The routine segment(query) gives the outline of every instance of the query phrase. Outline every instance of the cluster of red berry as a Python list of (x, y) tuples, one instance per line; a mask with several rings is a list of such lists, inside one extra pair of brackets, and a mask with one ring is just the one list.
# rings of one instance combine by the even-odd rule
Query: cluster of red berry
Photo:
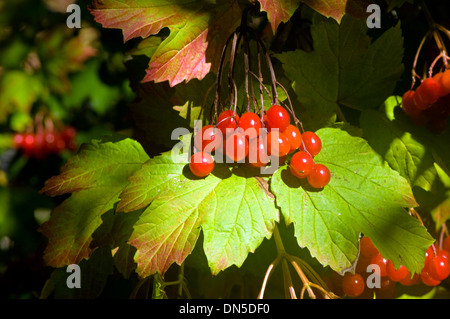
[[(437, 286), (450, 275), (450, 237), (446, 237), (444, 241), (441, 249), (433, 245), (428, 248), (426, 252), (424, 266), (420, 274), (416, 273), (412, 276), (410, 272), (406, 267), (402, 266), (396, 269), (391, 261), (383, 257), (368, 237), (362, 237), (360, 244), (360, 256), (356, 268), (355, 274), (347, 273), (342, 277), (340, 277), (341, 283), (342, 293), (350, 297), (369, 298), (373, 298), (374, 292), (378, 298), (386, 297), (393, 298), (395, 295), (395, 284), (399, 283), (406, 286), (422, 283), (428, 286)], [(367, 265), (378, 265), (380, 272), (380, 287), (376, 288), (369, 288), (366, 284), (366, 279), (372, 273), (367, 271)]]
[(402, 103), (404, 112), (409, 115), (413, 123), (420, 126), (427, 126), (432, 132), (437, 134), (441, 133), (446, 129), (449, 115), (450, 115), (450, 69), (446, 70), (447, 71), (437, 73), (432, 77), (427, 78), (423, 80), (416, 90), (409, 90), (403, 94)]
[(206, 125), (194, 135), (194, 144), (196, 151), (192, 156), (189, 164), (191, 171), (195, 176), (202, 177), (209, 175), (214, 167), (214, 161), (211, 154), (214, 150), (216, 160), (224, 155), (228, 162), (246, 162), (255, 167), (265, 167), (275, 158), (282, 164), (285, 160), (287, 155), (296, 152), (292, 157), (290, 163), (290, 169), (293, 175), (302, 178), (307, 178), (310, 185), (316, 188), (323, 188), (330, 181), (330, 172), (325, 165), (315, 163), (313, 157), (319, 153), (322, 147), (321, 139), (314, 133), (309, 131), (301, 133), (297, 127), (291, 124), (291, 117), (285, 108), (279, 105), (272, 105), (260, 118), (256, 113), (246, 112), (240, 116), (235, 112), (231, 110), (224, 111), (218, 116), (216, 125)]
[(47, 130), (43, 130), (35, 132), (23, 133), (16, 133), (13, 137), (14, 148), (23, 150), (23, 152), (27, 157), (41, 160), (46, 158), (49, 154), (58, 154), (67, 149), (72, 151), (76, 150), (77, 145), (75, 141), (76, 131), (73, 127), (68, 126), (59, 131)]

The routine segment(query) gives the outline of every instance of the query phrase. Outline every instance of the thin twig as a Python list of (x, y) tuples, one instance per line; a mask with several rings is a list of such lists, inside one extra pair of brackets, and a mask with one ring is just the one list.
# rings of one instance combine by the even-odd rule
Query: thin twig
[(430, 35), (430, 31), (428, 31), (424, 36), (421, 41), (417, 50), (416, 53), (413, 64), (411, 72), (412, 72), (412, 82), (410, 90), (411, 88), (412, 90), (415, 84), (416, 77), (420, 79), (421, 81), (421, 77), (415, 72), (419, 55), (425, 42), (428, 38)]
[[(216, 92), (215, 99), (213, 103), (214, 107), (214, 118), (216, 118), (218, 113), (218, 112), (222, 112), (223, 108), (221, 102), (221, 80), (225, 56), (229, 43), (234, 37), (236, 33), (236, 31), (234, 31), (229, 37), (226, 42), (222, 50), (219, 66), (216, 79)], [(213, 114), (213, 112), (210, 113)]]
[(278, 256), (269, 266), (264, 277), (262, 286), (257, 298), (259, 299), (263, 299), (266, 286), (269, 279), (273, 271), (276, 267), (278, 264), (280, 260), (280, 256)]

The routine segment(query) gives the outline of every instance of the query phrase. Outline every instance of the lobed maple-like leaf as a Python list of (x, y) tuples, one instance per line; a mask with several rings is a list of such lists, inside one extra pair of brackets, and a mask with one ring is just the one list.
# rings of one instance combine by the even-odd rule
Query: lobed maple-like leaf
[(392, 92), (403, 71), (402, 59), (403, 55), (403, 40), (399, 25), (386, 31), (377, 39), (373, 43), (367, 35), (367, 27), (364, 21), (346, 15), (338, 25), (334, 20), (315, 14), (311, 31), (314, 43), (314, 50), (308, 53), (300, 50), (280, 54), (276, 56), (282, 63), (286, 75), (291, 81), (302, 111), (302, 121), (308, 129), (314, 130), (334, 122), (338, 109), (344, 106), (358, 110), (378, 107)]
[(170, 153), (165, 153), (150, 160), (130, 178), (130, 185), (122, 192), (119, 207), (128, 211), (149, 205), (142, 214), (135, 226), (129, 241), (137, 250), (135, 257), (138, 274), (144, 277), (158, 272), (162, 274), (175, 262), (181, 264), (192, 251), (202, 229), (204, 236), (203, 244), (209, 267), (214, 275), (233, 264), (240, 266), (246, 258), (249, 252), (253, 252), (260, 244), (263, 239), (271, 236), (274, 225), (278, 218), (278, 213), (274, 206), (273, 200), (263, 186), (262, 180), (253, 175), (254, 171), (248, 168), (233, 169), (233, 175), (226, 164), (217, 164), (212, 174), (205, 178), (199, 179), (192, 176), (185, 162), (177, 163), (173, 161)]
[(300, 0), (313, 9), (317, 12), (326, 17), (330, 17), (340, 23), (342, 19), (346, 13), (351, 15), (355, 17), (362, 18), (366, 16), (366, 9), (368, 5), (373, 3), (373, 1), (367, 0)]
[(288, 21), (301, 3), (304, 3), (325, 17), (330, 17), (340, 23), (345, 14), (349, 14), (356, 17), (363, 18), (367, 15), (366, 10), (367, 7), (371, 2), (367, 0), (258, 0), (261, 5), (261, 10), (266, 11), (273, 31), (275, 33), (280, 23)]
[(270, 21), (273, 32), (275, 33), (278, 27), (281, 22), (287, 22), (293, 14), (299, 5), (301, 0), (275, 0), (277, 1), (269, 0), (259, 0), (261, 6), (261, 10), (266, 11), (268, 16), (268, 20)]
[(169, 2), (164, 0), (147, 1), (143, 0), (126, 1), (122, 0), (94, 0), (90, 9), (96, 20), (106, 28), (117, 28), (122, 29), (125, 41), (138, 37), (147, 38), (152, 35), (156, 35), (162, 28), (169, 28), (170, 33), (153, 52), (143, 82), (152, 81), (158, 82), (167, 81), (172, 86), (184, 81), (188, 81), (195, 78), (201, 79), (213, 68), (217, 67), (220, 56), (220, 50), (229, 35), (239, 25), (240, 17), (240, 8), (237, 1), (229, 1), (221, 0), (214, 4), (207, 1), (197, 0), (177, 0)]
[(370, 238), (385, 258), (391, 259), (396, 267), (404, 265), (412, 272), (420, 272), (424, 261), (425, 251), (432, 243), (433, 239), (419, 221), (408, 214), (405, 208), (417, 205), (408, 182), (395, 171), (390, 168), (377, 153), (372, 150), (366, 141), (358, 137), (350, 136), (347, 132), (336, 129), (329, 128), (316, 131), (323, 143), (323, 148), (315, 158), (315, 162), (325, 164), (330, 170), (332, 175), (330, 183), (321, 190), (312, 189), (305, 180), (301, 180), (293, 176), (287, 167), (282, 167), (273, 175), (270, 186), (287, 224), (294, 224), (295, 235), (300, 246), (308, 248), (312, 255), (323, 265), (327, 265), (339, 272), (343, 272), (351, 268), (358, 255), (358, 237), (361, 232)]
[(48, 238), (48, 243), (45, 249), (43, 258), (47, 265), (57, 267), (80, 262), (83, 258), (88, 258), (93, 250), (90, 246), (93, 239), (92, 235), (102, 223), (101, 216), (108, 211), (113, 209), (115, 204), (119, 201), (119, 195), (128, 183), (128, 177), (149, 158), (138, 143), (130, 139), (126, 139), (116, 142), (106, 142), (102, 143), (95, 141), (84, 146), (78, 154), (70, 159), (62, 169), (60, 174), (48, 180), (41, 192), (53, 196), (72, 193), (72, 195), (55, 208), (49, 220), (40, 227), (42, 234)]
[(367, 110), (362, 112), (360, 122), (365, 136), (371, 145), (389, 164), (395, 170), (411, 184), (418, 202), (422, 210), (430, 211), (437, 231), (450, 216), (449, 212), (450, 192), (450, 179), (448, 169), (448, 163), (450, 163), (450, 154), (448, 146), (449, 132), (438, 135), (431, 133), (427, 127), (416, 127), (400, 107), (401, 97), (397, 96), (391, 96), (384, 102), (383, 107), (378, 110)]
[(415, 128), (408, 118), (398, 106), (402, 98), (393, 96), (385, 100), (383, 111), (373, 110), (365, 110), (361, 115), (361, 124), (364, 134), (373, 148), (389, 163), (392, 168), (400, 173), (413, 186), (419, 187), (427, 191), (431, 190), (432, 186), (436, 179), (437, 175), (434, 163), (432, 146), (427, 141), (431, 134), (427, 134), (426, 129), (419, 128)]
[[(129, 142), (132, 140), (126, 140), (115, 143), (110, 142), (105, 143), (95, 140), (90, 143), (83, 145), (79, 154), (70, 158), (66, 164), (62, 167), (59, 175), (52, 177), (46, 181), (44, 186), (40, 192), (50, 196), (56, 196), (94, 188), (121, 186), (122, 180), (116, 178), (127, 173), (130, 166), (132, 170), (137, 165), (141, 165), (148, 157), (137, 142)], [(130, 158), (136, 159), (130, 162)]]

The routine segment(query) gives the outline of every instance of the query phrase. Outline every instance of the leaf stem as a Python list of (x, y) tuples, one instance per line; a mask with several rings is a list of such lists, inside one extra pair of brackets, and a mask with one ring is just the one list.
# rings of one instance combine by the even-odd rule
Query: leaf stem
[[(303, 284), (303, 285), (300, 297), (302, 299), (306, 290), (310, 298), (315, 299), (316, 297), (312, 288), (315, 288), (319, 290), (325, 298), (337, 298), (337, 296), (330, 292), (327, 286), (313, 268), (300, 258), (287, 253), (284, 246), (277, 226), (274, 227), (273, 236), (275, 243), (277, 252), (277, 256), (273, 262), (269, 266), (264, 277), (261, 289), (257, 299), (262, 299), (269, 279), (273, 271), (281, 260), (282, 266), (284, 289), (284, 293), (286, 298), (298, 299), (294, 287), (289, 269), (288, 261), (292, 265)], [(312, 282), (308, 279), (308, 275), (312, 280)]]
[(287, 261), (284, 257), (282, 260), (282, 269), (284, 285), (285, 298), (288, 299), (289, 297), (292, 299), (297, 299), (294, 288), (293, 289), (293, 284), (288, 265)]
[[(412, 81), (411, 90), (414, 86), (416, 77), (420, 79), (421, 77), (416, 73), (416, 69), (418, 58), (423, 46), (427, 39), (432, 37), (437, 45), (440, 52), (439, 56), (433, 61), (428, 70), (428, 77), (431, 77), (433, 73), (433, 69), (437, 61), (442, 58), (445, 68), (448, 68), (448, 53), (445, 46), (444, 42), (441, 36), (440, 31), (445, 33), (450, 39), (450, 32), (442, 26), (436, 23), (433, 18), (425, 2), (426, 1), (421, 0), (421, 8), (429, 25), (429, 29), (425, 35), (422, 39), (417, 50), (413, 64), (412, 71)], [(426, 73), (424, 69), (424, 76)]]
[(316, 297), (313, 291), (310, 286), (310, 282), (309, 280), (304, 273), (297, 263), (296, 261), (291, 259), (291, 263), (294, 268), (299, 276), (303, 284), (302, 292), (301, 294), (301, 298), (303, 298), (303, 294), (305, 289), (307, 290), (310, 297), (310, 298), (315, 299), (316, 299)]
[(411, 88), (409, 89), (413, 89), (414, 85), (415, 85), (416, 77), (420, 79), (422, 78), (416, 73), (416, 69), (419, 55), (425, 42), (428, 38), (430, 35), (430, 31), (428, 31), (424, 36), (421, 41), (417, 50), (416, 53), (413, 63), (412, 70), (411, 69), (412, 75), (412, 81)]
[[(297, 128), (299, 124), (302, 134), (304, 131), (304, 129), (301, 121), (296, 117), (295, 112), (293, 108), (293, 105), (290, 98), (288, 93), (285, 87), (278, 81), (275, 83), (283, 90), (287, 97), (289, 105), (289, 107), (287, 107), (290, 111), (293, 117), (294, 121), (294, 122), (297, 126)], [(285, 104), (284, 102), (283, 104)]]
[(221, 102), (221, 80), (224, 63), (225, 59), (225, 55), (227, 51), (228, 46), (230, 42), (234, 37), (236, 33), (236, 31), (234, 31), (228, 38), (222, 50), (219, 66), (216, 79), (216, 93), (214, 103), (213, 102), (214, 108), (214, 112), (215, 113), (211, 112), (211, 117), (210, 122), (212, 122), (212, 119), (217, 117), (217, 113), (222, 111), (223, 109)]
[(273, 271), (277, 266), (280, 260), (281, 260), (281, 256), (277, 256), (277, 257), (269, 266), (264, 277), (262, 286), (257, 298), (259, 299), (263, 299), (264, 294), (267, 283)]
[(274, 228), (273, 234), (275, 242), (277, 249), (278, 255), (284, 255), (286, 251), (285, 250), (281, 237), (280, 233), (279, 232), (277, 224)]
[(443, 247), (444, 235), (445, 234), (449, 235), (448, 234), (448, 230), (446, 224), (444, 224), (446, 223), (442, 224), (442, 226), (439, 238), (439, 248), (441, 251)]

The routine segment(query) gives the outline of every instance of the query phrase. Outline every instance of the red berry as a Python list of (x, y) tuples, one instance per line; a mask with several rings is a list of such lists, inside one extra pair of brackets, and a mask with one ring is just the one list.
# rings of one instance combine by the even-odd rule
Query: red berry
[(450, 252), (444, 249), (436, 248), (436, 255), (439, 255), (448, 260), (450, 260)]
[(442, 95), (443, 94), (444, 95), (450, 94), (450, 68), (442, 73), (442, 76), (439, 77), (439, 83), (443, 91)]
[(360, 241), (360, 251), (363, 256), (367, 257), (371, 257), (375, 255), (379, 254), (379, 252), (377, 248), (375, 247), (373, 243), (369, 237), (363, 236)]
[(363, 277), (358, 273), (356, 273), (353, 275), (349, 273), (346, 273), (342, 279), (342, 288), (345, 295), (352, 297), (357, 297), (362, 294), (365, 288), (365, 285)]
[(262, 123), (260, 117), (256, 114), (252, 112), (247, 112), (243, 114), (242, 115), (239, 120), (238, 125), (244, 132), (244, 133), (248, 138), (250, 140), (254, 138), (259, 136), (260, 130), (262, 127)]
[(264, 110), (263, 114), (262, 121), (264, 125), (263, 125), (267, 131), (270, 131), (270, 128), (267, 121), (267, 111)]
[(68, 127), (63, 128), (60, 133), (62, 139), (68, 144), (76, 137), (76, 129), (70, 126), (66, 126)]
[(402, 280), (407, 276), (410, 274), (408, 269), (402, 265), (397, 269), (395, 269), (393, 263), (389, 259), (386, 267), (387, 273), (387, 277), (388, 275), (389, 279), (395, 282), (398, 282)]
[(405, 113), (409, 115), (416, 115), (420, 114), (420, 110), (416, 106), (414, 98), (415, 92), (414, 90), (407, 90), (409, 91), (405, 92), (402, 98), (402, 107)]
[(321, 151), (322, 145), (321, 139), (313, 132), (309, 131), (307, 131), (302, 134), (302, 140), (303, 144), (306, 149), (313, 157), (315, 156)]
[(440, 97), (441, 87), (439, 83), (433, 78), (426, 78), (420, 85), (417, 89), (416, 92), (420, 97), (420, 98), (425, 104), (430, 105), (436, 102), (439, 97)]
[(282, 133), (278, 131), (271, 131), (266, 135), (267, 147), (268, 154), (271, 155), (278, 157), (282, 157), (288, 154), (290, 149), (290, 146), (288, 138)]
[(437, 72), (433, 77), (434, 80), (438, 83), (439, 89), (439, 97), (441, 97), (447, 94), (445, 91), (445, 89), (440, 82), (440, 78), (443, 76), (444, 72)]
[(257, 167), (262, 167), (268, 164), (268, 163), (270, 159), (269, 155), (267, 153), (267, 145), (264, 140), (265, 139), (259, 138), (254, 139), (250, 140), (249, 145), (249, 155), (248, 153), (249, 162), (252, 166)]
[(427, 268), (423, 268), (420, 274), (420, 278), (425, 285), (430, 286), (435, 286), (439, 285), (441, 281), (432, 278)]
[(427, 267), (430, 275), (433, 279), (441, 281), (448, 277), (450, 274), (450, 264), (448, 258), (448, 256), (443, 256), (443, 255), (438, 253), (438, 254), (430, 259)]
[(249, 146), (248, 141), (245, 135), (239, 130), (230, 134), (226, 139), (226, 143), (225, 150), (227, 157), (235, 162), (239, 162), (243, 160), (247, 157), (249, 150)]
[(76, 141), (73, 140), (69, 142), (66, 146), (68, 150), (72, 151), (76, 151), (77, 149), (77, 145)]
[(313, 169), (312, 171), (307, 177), (308, 182), (312, 187), (317, 188), (322, 188), (328, 184), (331, 178), (331, 175), (329, 170), (325, 165), (321, 164), (316, 164)]
[(267, 114), (267, 122), (268, 126), (272, 129), (277, 129), (281, 132), (283, 131), (289, 126), (290, 122), (290, 116), (286, 109), (281, 106), (277, 105), (273, 105), (268, 109)]
[(224, 139), (225, 139), (227, 131), (227, 129), (231, 129), (234, 130), (237, 128), (237, 124), (239, 120), (239, 117), (237, 113), (232, 111), (233, 110), (226, 110), (221, 113), (218, 117), (216, 126), (221, 130)]
[(430, 107), (432, 105), (428, 103), (427, 103), (422, 99), (422, 95), (419, 94), (416, 89), (414, 96), (413, 94), (413, 102), (417, 110), (421, 111), (426, 109)]
[(313, 170), (315, 165), (312, 156), (308, 153), (304, 151), (299, 151), (293, 155), (290, 161), (290, 170), (293, 175), (299, 178), (304, 178), (308, 176), (312, 171)]
[(430, 246), (426, 251), (425, 255), (424, 268), (427, 268), (428, 266), (428, 264), (430, 260), (434, 255), (434, 253), (433, 246)]
[(291, 153), (298, 149), (301, 145), (302, 143), (302, 137), (300, 132), (298, 128), (294, 125), (290, 124), (287, 129), (282, 132), (287, 138), (289, 142), (290, 146), (289, 154), (290, 153)]
[(194, 140), (194, 144), (197, 150), (202, 151), (211, 152), (220, 147), (222, 143), (222, 135), (219, 129), (215, 128), (211, 125), (204, 125), (201, 130), (196, 133)]
[(19, 133), (15, 134), (14, 133), (13, 140), (14, 147), (18, 148), (22, 148), (24, 143), (25, 138), (23, 134)]
[(364, 255), (360, 254), (358, 258), (356, 267), (355, 269), (357, 273), (365, 273), (367, 272), (367, 268), (370, 264), (370, 257), (365, 257)]
[(387, 275), (387, 264), (388, 260), (386, 259), (379, 253), (380, 254), (374, 255), (371, 259), (371, 264), (375, 264), (379, 266), (380, 270), (380, 276), (383, 277)]
[(393, 299), (395, 298), (395, 294), (396, 282), (395, 282), (391, 280), (387, 277), (383, 277), (381, 278), (380, 279), (380, 288), (375, 289), (376, 298), (379, 299)]
[(206, 152), (197, 152), (191, 156), (189, 166), (192, 173), (193, 174), (198, 177), (204, 177), (210, 174), (212, 171), (214, 167), (214, 161), (210, 154)]
[(26, 156), (31, 157), (32, 157), (34, 153), (35, 141), (35, 135), (31, 133), (26, 133), (24, 136), (23, 144), (22, 147)]
[(66, 148), (66, 142), (64, 140), (60, 135), (61, 134), (56, 134), (56, 140), (54, 150), (55, 153), (58, 154), (65, 150)]
[(57, 154), (64, 150), (66, 146), (65, 142), (60, 135), (60, 134), (53, 132), (46, 132), (44, 136), (45, 136), (45, 140), (44, 141), (46, 150), (51, 153), (53, 153)]
[(400, 285), (401, 284), (405, 286), (411, 286), (415, 284), (420, 282), (421, 278), (420, 279), (420, 274), (416, 273), (414, 274), (412, 278), (410, 273), (409, 270), (407, 276), (406, 276), (400, 281)]
[(450, 253), (450, 236), (447, 236), (444, 240), (442, 245), (443, 249)]

